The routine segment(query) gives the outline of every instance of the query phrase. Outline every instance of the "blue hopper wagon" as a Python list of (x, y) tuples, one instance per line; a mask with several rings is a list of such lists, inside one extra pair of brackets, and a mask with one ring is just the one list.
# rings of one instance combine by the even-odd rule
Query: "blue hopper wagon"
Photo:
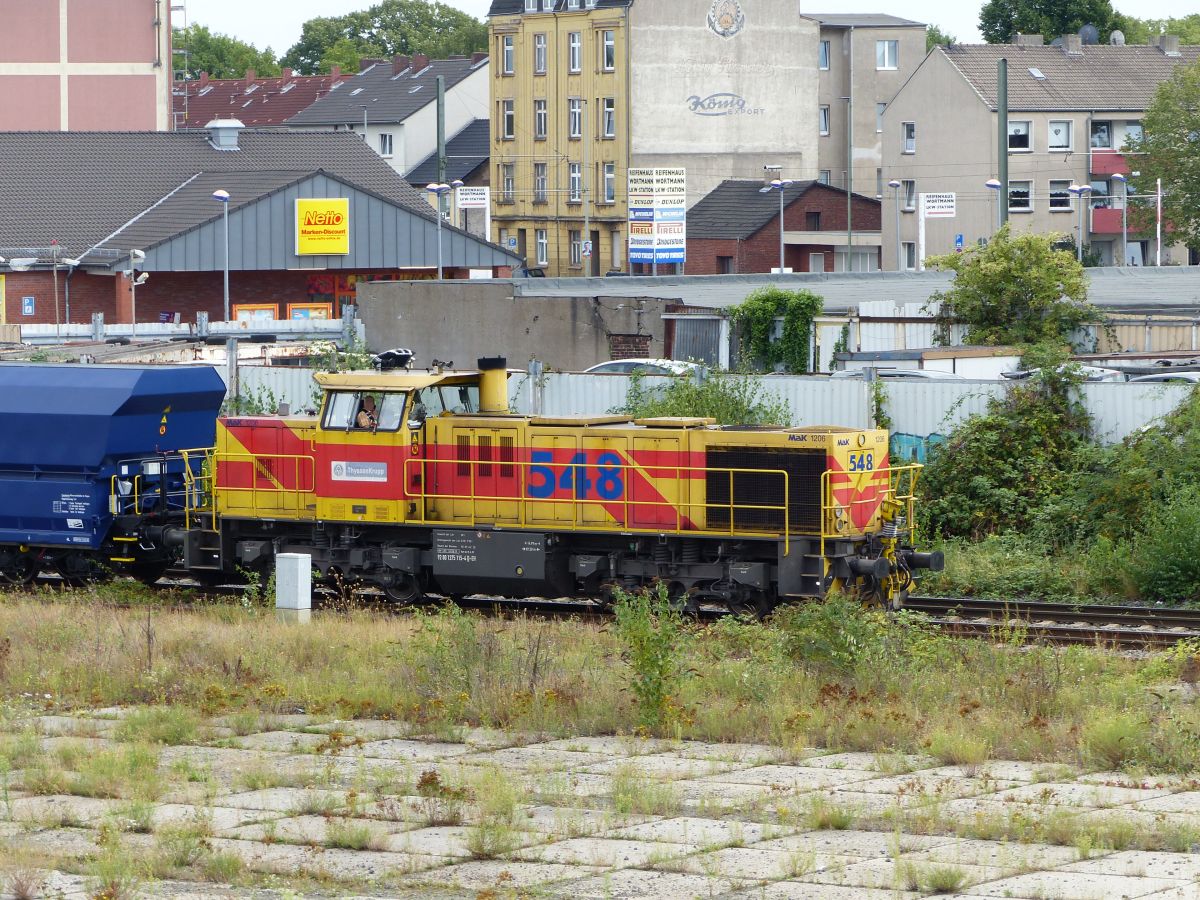
[(161, 538), (165, 526), (180, 521), (189, 507), (199, 505), (195, 493), (204, 490), (203, 453), (188, 453), (214, 445), (216, 419), (226, 390), (216, 370), (207, 366), (118, 366), (5, 363), (0, 364), (0, 583), (27, 584), (42, 570), (56, 571), (69, 582), (90, 578), (112, 571), (124, 571), (144, 578), (157, 578), (172, 560), (172, 552)]

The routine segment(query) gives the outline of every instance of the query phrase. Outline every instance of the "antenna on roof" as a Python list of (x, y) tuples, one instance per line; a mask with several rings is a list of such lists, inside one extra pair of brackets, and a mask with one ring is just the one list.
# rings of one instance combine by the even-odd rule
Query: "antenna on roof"
[(1109, 44), (1115, 46), (1124, 46), (1126, 43), (1126, 39), (1122, 30), (1114, 30), (1110, 35)]

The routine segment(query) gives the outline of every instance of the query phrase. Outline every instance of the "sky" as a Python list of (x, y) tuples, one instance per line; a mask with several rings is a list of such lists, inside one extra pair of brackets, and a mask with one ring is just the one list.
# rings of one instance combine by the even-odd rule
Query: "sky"
[[(232, 35), (262, 48), (269, 46), (280, 56), (298, 40), (303, 22), (317, 16), (333, 16), (370, 6), (374, 0), (264, 0), (257, 2), (242, 0), (185, 0), (189, 23), (202, 24), (215, 31)], [(898, 10), (895, 0), (833, 0), (825, 3), (801, 3), (802, 11), (850, 13), (863, 12), (888, 13), (936, 25), (962, 43), (978, 42), (978, 5), (960, 0), (909, 0)], [(1195, 0), (1117, 0), (1113, 6), (1119, 11), (1142, 18), (1181, 17), (1196, 12)], [(491, 0), (443, 0), (482, 20)]]

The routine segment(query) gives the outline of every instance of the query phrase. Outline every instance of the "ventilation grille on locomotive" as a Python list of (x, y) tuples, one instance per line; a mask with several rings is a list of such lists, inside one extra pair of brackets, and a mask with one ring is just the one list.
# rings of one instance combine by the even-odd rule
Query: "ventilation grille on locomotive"
[[(821, 505), (820, 487), (822, 474), (827, 464), (824, 450), (767, 449), (759, 448), (712, 448), (707, 451), (707, 468), (721, 470), (781, 470), (787, 473), (788, 495), (788, 522), (792, 531), (817, 531), (820, 525)], [(784, 477), (778, 472), (753, 471), (748, 472), (709, 471), (706, 479), (709, 527), (716, 529), (730, 527), (730, 490), (732, 484), (733, 527), (738, 530), (783, 532)], [(775, 510), (745, 507), (776, 506)]]

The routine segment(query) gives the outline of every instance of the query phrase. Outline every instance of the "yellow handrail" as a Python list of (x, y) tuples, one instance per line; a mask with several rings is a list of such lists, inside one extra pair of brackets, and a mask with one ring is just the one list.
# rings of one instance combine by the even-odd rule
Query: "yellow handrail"
[[(907, 465), (882, 468), (863, 473), (849, 473), (851, 477), (860, 474), (869, 479), (863, 487), (875, 489), (867, 496), (844, 503), (837, 502), (833, 496), (832, 476), (842, 476), (848, 473), (830, 470), (823, 471), (821, 480), (821, 556), (825, 556), (825, 543), (827, 539), (840, 539), (857, 536), (857, 532), (836, 529), (836, 521), (849, 522), (854, 517), (849, 514), (854, 507), (868, 505), (873, 509), (880, 506), (885, 498), (900, 503), (905, 512), (906, 528), (915, 534), (917, 526), (915, 515), (915, 490), (923, 465), (915, 463)], [(908, 481), (907, 488), (903, 483), (907, 475)]]

